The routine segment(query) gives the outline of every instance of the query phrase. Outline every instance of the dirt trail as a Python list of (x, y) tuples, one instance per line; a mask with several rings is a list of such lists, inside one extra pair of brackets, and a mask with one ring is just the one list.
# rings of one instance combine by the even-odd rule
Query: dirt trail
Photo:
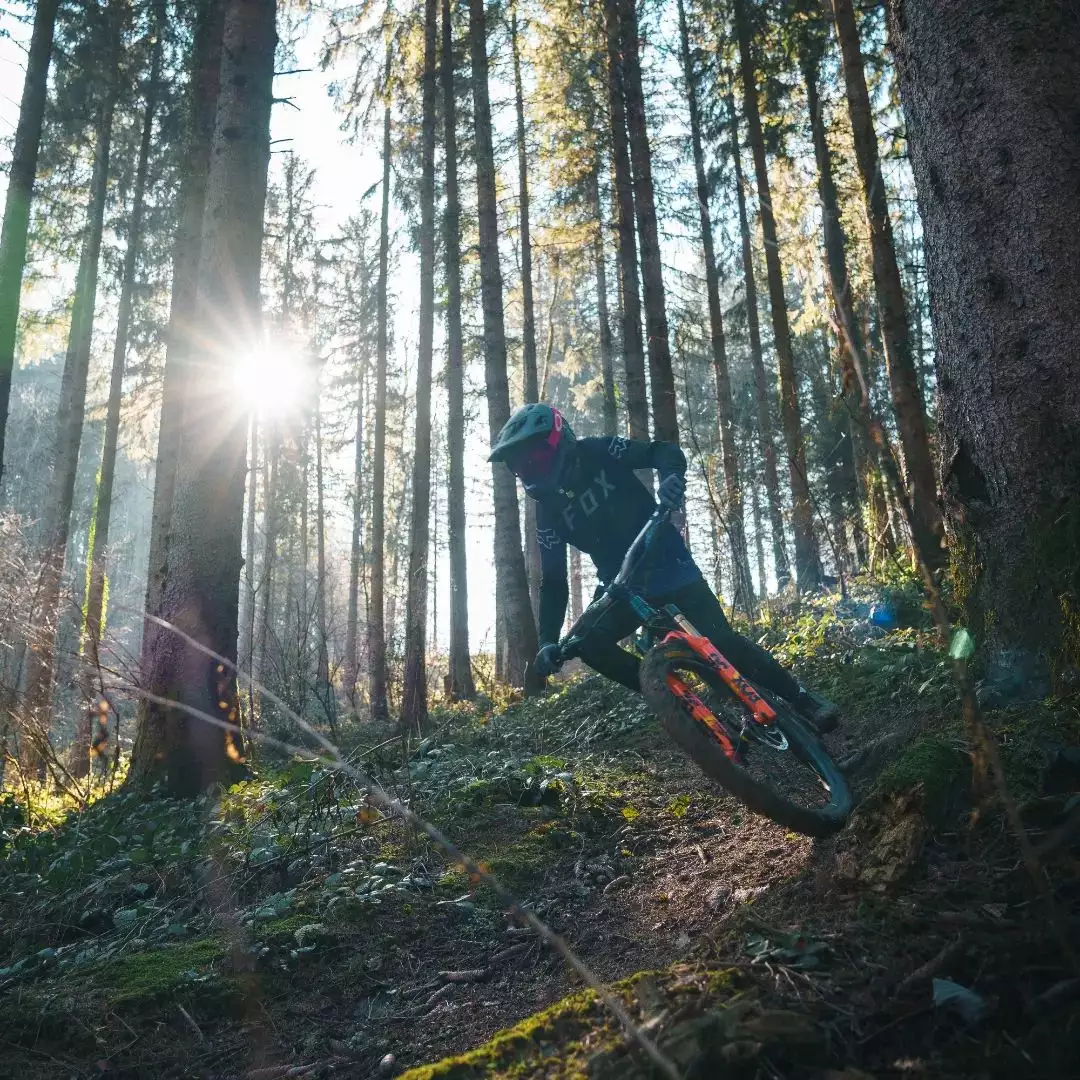
[[(500, 715), (447, 717), (439, 736), (416, 749), (406, 767), (385, 758), (383, 777), (546, 920), (606, 983), (616, 983), (629, 1009), (689, 1077), (719, 1075), (775, 1077), (1066, 1076), (1080, 1047), (1076, 992), (999, 824), (972, 834), (955, 827), (954, 793), (963, 791), (963, 757), (946, 738), (925, 739), (898, 753), (850, 829), (832, 841), (811, 841), (746, 812), (675, 752), (638, 699), (596, 679)], [(98, 932), (114, 953), (64, 974), (42, 964), (35, 977), (0, 984), (7, 1030), (1, 1032), (0, 1076), (234, 1077), (343, 1076), (477, 1077), (650, 1076), (596, 1001), (581, 991), (576, 975), (511, 920), (489, 890), (443, 859), (399, 822), (378, 820), (346, 785), (321, 796), (313, 780), (234, 797), (246, 845), (269, 816), (281, 830), (308, 798), (322, 846), (239, 873), (221, 869), (239, 854), (224, 845), (214, 874), (201, 862), (196, 894), (173, 866), (129, 867), (113, 906), (144, 885), (162, 911), (172, 902), (194, 940), (161, 945), (111, 923)], [(851, 757), (883, 735), (883, 698), (894, 706), (891, 729), (917, 728), (941, 703), (901, 715), (892, 690), (876, 696), (854, 683), (844, 691), (848, 722), (831, 744), (838, 758)], [(1064, 914), (1072, 919), (1076, 862), (1066, 847), (1050, 868)], [(931, 1003), (932, 977), (961, 987), (951, 1006)], [(524, 1021), (524, 1028), (483, 1049), (485, 1039)], [(931, 834), (927, 817), (946, 823)]]

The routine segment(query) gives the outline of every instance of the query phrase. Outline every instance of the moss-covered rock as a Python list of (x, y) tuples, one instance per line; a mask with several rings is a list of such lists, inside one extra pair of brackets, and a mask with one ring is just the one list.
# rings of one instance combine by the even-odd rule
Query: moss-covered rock
[(955, 743), (940, 735), (925, 735), (917, 738), (898, 754), (894, 760), (882, 771), (877, 782), (877, 792), (882, 796), (894, 796), (922, 785), (923, 803), (932, 821), (945, 811), (964, 776), (968, 765), (965, 754)]
[[(659, 1049), (690, 1080), (703, 1080), (754, 1061), (764, 1053), (782, 1056), (790, 1051), (804, 1060), (823, 1039), (813, 1019), (805, 1014), (762, 1008), (753, 991), (743, 989), (737, 970), (678, 965), (660, 972), (641, 972), (612, 986), (611, 992)], [(646, 1059), (594, 991), (577, 992), (506, 1030), (475, 1050), (410, 1070), (400, 1080), (614, 1080), (643, 1080), (652, 1074)]]

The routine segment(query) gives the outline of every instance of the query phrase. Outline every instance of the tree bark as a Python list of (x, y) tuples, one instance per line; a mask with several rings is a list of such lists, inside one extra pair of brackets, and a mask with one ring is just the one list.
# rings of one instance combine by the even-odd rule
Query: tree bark
[[(168, 551), (177, 459), (186, 408), (188, 354), (195, 345), (195, 303), (202, 238), (202, 227), (211, 144), (220, 89), (221, 50), (225, 7), (214, 0), (203, 0), (198, 12), (192, 49), (184, 168), (179, 195), (180, 215), (173, 252), (172, 289), (160, 413), (146, 591), (144, 610), (150, 614), (159, 610), (168, 568)], [(149, 672), (158, 636), (167, 632), (151, 622), (144, 623), (140, 667), (143, 681)], [(137, 730), (152, 734), (147, 725), (147, 702), (139, 700)]]
[(317, 670), (316, 674), (317, 694), (323, 707), (326, 719), (332, 731), (336, 730), (336, 707), (330, 683), (330, 674), (327, 606), (327, 590), (324, 457), (320, 394), (315, 406), (316, 484), (316, 548), (317, 556), (316, 573), (316, 622), (318, 638), (317, 647)]
[(250, 427), (250, 453), (247, 477), (247, 489), (245, 515), (244, 574), (243, 604), (241, 610), (240, 643), (238, 653), (238, 666), (249, 673), (249, 710), (255, 697), (255, 691), (251, 681), (253, 662), (255, 624), (257, 605), (256, 562), (257, 535), (256, 530), (259, 457), (259, 429), (257, 416), (253, 414)]
[(447, 385), (448, 405), (447, 428), (448, 478), (447, 524), (450, 576), (449, 692), (450, 700), (472, 700), (476, 693), (469, 645), (464, 448), (465, 435), (463, 338), (461, 312), (460, 229), (453, 27), (450, 0), (441, 0), (442, 18), (442, 52), (441, 75), (443, 93), (445, 194), (443, 237), (447, 299)]
[(857, 160), (863, 186), (870, 229), (873, 269), (892, 400), (898, 428), (903, 467), (911, 501), (918, 542), (933, 570), (944, 564), (943, 529), (932, 457), (927, 433), (924, 400), (913, 355), (905, 297), (896, 254), (888, 205), (852, 0), (833, 0), (833, 9), (843, 60), (843, 71)]
[(8, 183), (0, 245), (0, 483), (3, 478), (4, 449), (17, 337), (22, 281), (25, 266), (30, 215), (47, 94), (48, 76), (59, 0), (39, 0), (36, 7), (12, 156), (8, 171)]
[[(751, 491), (752, 517), (754, 529), (756, 561), (759, 582), (758, 593), (759, 599), (764, 602), (767, 598), (768, 594), (763, 533), (763, 520), (761, 512), (758, 484), (755, 477), (750, 484)], [(748, 443), (749, 457), (749, 466), (752, 478), (754, 473), (753, 443), (751, 439)]]
[[(762, 453), (764, 481), (770, 522), (774, 572), (779, 590), (783, 590), (790, 583), (790, 569), (787, 552), (775, 447), (775, 438), (760, 336), (757, 296), (750, 228), (746, 202), (737, 116), (733, 99), (730, 94), (727, 99), (733, 167), (740, 227), (746, 312), (753, 374), (758, 436)], [(767, 595), (767, 579), (762, 575), (760, 587), (762, 595)]]
[(388, 715), (388, 683), (385, 608), (385, 531), (386, 417), (387, 403), (389, 211), (391, 158), (391, 131), (390, 70), (393, 51), (388, 43), (384, 71), (384, 93), (386, 97), (383, 118), (382, 185), (377, 296), (377, 334), (374, 443), (372, 473), (370, 593), (370, 612), (368, 629), (369, 699), (373, 719), (384, 720)]
[[(263, 474), (264, 506), (264, 540), (262, 565), (260, 571), (258, 626), (255, 639), (252, 667), (252, 682), (255, 684), (266, 681), (273, 611), (274, 577), (279, 536), (282, 445), (282, 437), (275, 425), (269, 425), (265, 439), (265, 460)], [(257, 719), (258, 692), (252, 703), (252, 724)]]
[(746, 0), (734, 0), (734, 16), (739, 49), (744, 105), (758, 188), (759, 213), (762, 227), (779, 382), (781, 422), (787, 451), (792, 498), (792, 529), (794, 537), (796, 578), (799, 591), (812, 591), (820, 586), (821, 571), (813, 521), (813, 508), (809, 488), (802, 427), (778, 239), (771, 198), (764, 139), (758, 105), (758, 94)]
[(576, 623), (582, 614), (583, 608), (582, 573), (582, 567), (581, 552), (576, 548), (570, 546), (569, 551), (570, 616), (572, 623)]
[(599, 344), (603, 393), (603, 429), (606, 436), (615, 436), (618, 432), (618, 419), (614, 372), (614, 355), (607, 295), (607, 270), (604, 247), (604, 217), (599, 184), (600, 161), (598, 156), (589, 176), (589, 189), (596, 219), (596, 231), (593, 244), (597, 300)]
[(354, 718), (357, 714), (358, 649), (359, 597), (364, 517), (363, 512), (364, 446), (364, 422), (366, 361), (361, 363), (358, 375), (357, 402), (357, 419), (355, 440), (352, 521), (349, 580), (346, 625), (345, 653), (343, 671), (344, 690)]
[(651, 159), (639, 54), (639, 36), (636, 0), (619, 0), (622, 35), (623, 84), (633, 180), (633, 196), (640, 249), (641, 270), (646, 320), (646, 335), (651, 388), (654, 438), (677, 443), (679, 438), (674, 375), (672, 365)]
[(891, 12), (891, 31), (924, 232), (939, 383), (946, 500), (956, 576), (973, 630), (984, 639), (992, 671), (1008, 672), (1032, 694), (1044, 692), (1039, 670), (1075, 670), (1079, 663), (1080, 549), (1080, 387), (1077, 340), (1080, 329), (1080, 187), (1080, 26), (1074, 6), (1044, 0), (1008, 3), (971, 0), (962, 5), (909, 0)]
[(720, 434), (727, 506), (727, 530), (732, 555), (734, 586), (734, 604), (754, 620), (756, 608), (746, 543), (743, 495), (734, 430), (734, 410), (719, 289), (719, 281), (709, 205), (709, 194), (702, 143), (697, 80), (692, 58), (684, 0), (678, 0), (681, 53), (687, 92), (698, 207), (703, 249), (718, 423)]
[[(87, 579), (82, 646), (84, 669), (84, 706), (92, 695), (94, 674), (99, 668), (99, 646), (105, 627), (105, 600), (108, 546), (124, 377), (127, 356), (137, 264), (142, 242), (142, 224), (152, 136), (159, 90), (165, 23), (163, 4), (159, 1), (154, 12), (154, 40), (128, 227), (128, 240), (122, 273), (102, 454), (87, 553)], [(89, 771), (92, 718), (104, 715), (94, 704), (80, 711), (69, 769), (75, 777), (84, 777)]]
[(225, 5), (219, 104), (211, 147), (195, 308), (195, 325), (214, 328), (215, 349), (183, 373), (191, 380), (175, 479), (168, 569), (159, 614), (165, 622), (225, 659), (220, 663), (174, 632), (156, 636), (148, 676), (149, 692), (154, 695), (136, 737), (130, 775), (136, 784), (164, 774), (168, 791), (190, 796), (225, 778), (243, 752), (235, 734), (191, 715), (196, 711), (228, 725), (239, 721), (235, 671), (228, 665), (236, 660), (246, 449), (247, 416), (231, 385), (231, 359), (258, 339), (263, 218), (270, 147), (269, 132), (276, 37), (274, 0), (231, 0)]
[[(56, 420), (56, 440), (42, 534), (42, 557), (34, 635), (39, 644), (27, 654), (26, 711), (29, 722), (24, 741), (30, 753), (27, 765), (41, 765), (34, 760), (49, 732), (57, 635), (59, 630), (61, 588), (69, 536), (80, 445), (83, 428), (109, 170), (113, 120), (118, 91), (118, 79), (110, 78), (105, 84), (94, 127), (94, 154), (86, 224), (81, 251)], [(118, 65), (121, 35), (119, 5), (114, 2), (107, 16), (111, 23), (106, 62), (112, 71)]]
[(402, 729), (424, 733), (428, 725), (426, 660), (428, 603), (428, 567), (431, 514), (431, 387), (433, 367), (435, 231), (434, 211), (437, 41), (438, 35), (438, 0), (424, 0), (424, 64), (422, 80), (421, 176), (420, 185), (420, 295), (418, 356), (409, 561), (406, 612), (405, 662), (402, 713)]
[[(505, 332), (503, 314), (503, 287), (499, 256), (495, 169), (488, 81), (488, 65), (484, 0), (469, 0), (471, 58), (472, 62), (482, 308), (489, 430), (492, 443), (510, 415)], [(495, 510), (495, 571), (501, 578), (505, 604), (507, 653), (506, 680), (515, 685), (525, 684), (526, 667), (537, 652), (537, 632), (531, 609), (520, 530), (516, 484), (511, 472), (501, 462), (492, 466)]]
[[(870, 416), (859, 391), (848, 342), (861, 354), (865, 346), (855, 312), (846, 256), (847, 240), (842, 224), (818, 86), (820, 56), (804, 50), (802, 63), (818, 177), (818, 189), (821, 206), (826, 268), (840, 343), (846, 389), (844, 394), (849, 412), (849, 437), (846, 441), (857, 483), (855, 494), (858, 506), (860, 489), (871, 521), (882, 521), (886, 516), (884, 494), (870, 446)], [(856, 536), (856, 551), (860, 545)]]
[[(510, 28), (515, 94), (516, 143), (519, 177), (519, 222), (523, 324), (524, 401), (535, 404), (540, 398), (538, 371), (530, 223), (530, 204), (528, 178), (528, 161), (517, 13), (516, 3), (511, 10)], [(530, 597), (534, 618), (538, 616), (539, 592), (541, 570), (539, 545), (536, 533), (536, 506), (532, 499), (525, 499), (525, 539)]]
[(608, 65), (609, 106), (615, 190), (616, 194), (620, 291), (622, 314), (622, 341), (626, 382), (626, 402), (629, 433), (632, 439), (648, 441), (649, 437), (648, 410), (644, 353), (642, 347), (641, 304), (638, 277), (634, 199), (626, 121), (624, 60), (621, 44), (620, 0), (604, 0)]

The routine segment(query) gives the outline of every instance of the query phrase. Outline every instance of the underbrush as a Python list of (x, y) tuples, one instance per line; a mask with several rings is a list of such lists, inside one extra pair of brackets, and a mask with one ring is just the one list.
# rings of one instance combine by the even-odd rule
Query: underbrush
[[(429, 956), (453, 970), (458, 943), (501, 935), (508, 916), (494, 892), (414, 831), (403, 818), (377, 808), (360, 780), (311, 761), (257, 761), (250, 780), (187, 802), (100, 789), (87, 807), (37, 788), (0, 795), (0, 1010), (16, 1019), (2, 1037), (25, 1057), (25, 1076), (41, 1053), (114, 1061), (144, 1076), (177, 1053), (176, 1038), (224, 1038), (230, 1019), (293, 998), (326, 1004), (362, 1000), (373, 1018), (412, 1016), (394, 989)], [(573, 905), (598, 904), (641, 872), (643, 853), (664, 847), (663, 837), (707, 821), (737, 845), (745, 813), (686, 766), (684, 785), (668, 764), (673, 753), (640, 698), (598, 678), (578, 678), (557, 684), (545, 698), (436, 708), (425, 740), (388, 738), (384, 729), (346, 728), (345, 755), (403, 803), (436, 825), (558, 931), (571, 926)], [(823, 600), (758, 633), (807, 682), (838, 701), (847, 715), (843, 736), (856, 749), (896, 732), (901, 736), (865, 783), (886, 809), (918, 790), (920, 807), (949, 803), (951, 829), (964, 814), (967, 752), (948, 661), (924, 625), (885, 628), (872, 618), (874, 596), (853, 586), (847, 604)], [(1016, 796), (1044, 831), (1060, 825), (1075, 778), (1069, 771), (1080, 737), (1080, 711), (1073, 702), (1049, 701), (989, 713)], [(373, 1067), (380, 1057), (378, 1038), (357, 1035), (340, 1054)], [(115, 1010), (145, 1041), (125, 1050), (120, 1030), (96, 1019)], [(308, 1028), (282, 1037), (299, 1054), (315, 1053), (316, 1036)], [(612, 1058), (614, 1076), (626, 1061), (624, 1048)]]

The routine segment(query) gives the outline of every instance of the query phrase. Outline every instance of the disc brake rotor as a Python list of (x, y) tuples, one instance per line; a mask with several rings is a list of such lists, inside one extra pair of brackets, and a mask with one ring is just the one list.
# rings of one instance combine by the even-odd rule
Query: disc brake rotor
[(756, 722), (751, 722), (744, 724), (743, 735), (744, 740), (756, 742), (778, 752), (789, 750), (789, 743), (784, 733), (775, 727), (762, 725)]

